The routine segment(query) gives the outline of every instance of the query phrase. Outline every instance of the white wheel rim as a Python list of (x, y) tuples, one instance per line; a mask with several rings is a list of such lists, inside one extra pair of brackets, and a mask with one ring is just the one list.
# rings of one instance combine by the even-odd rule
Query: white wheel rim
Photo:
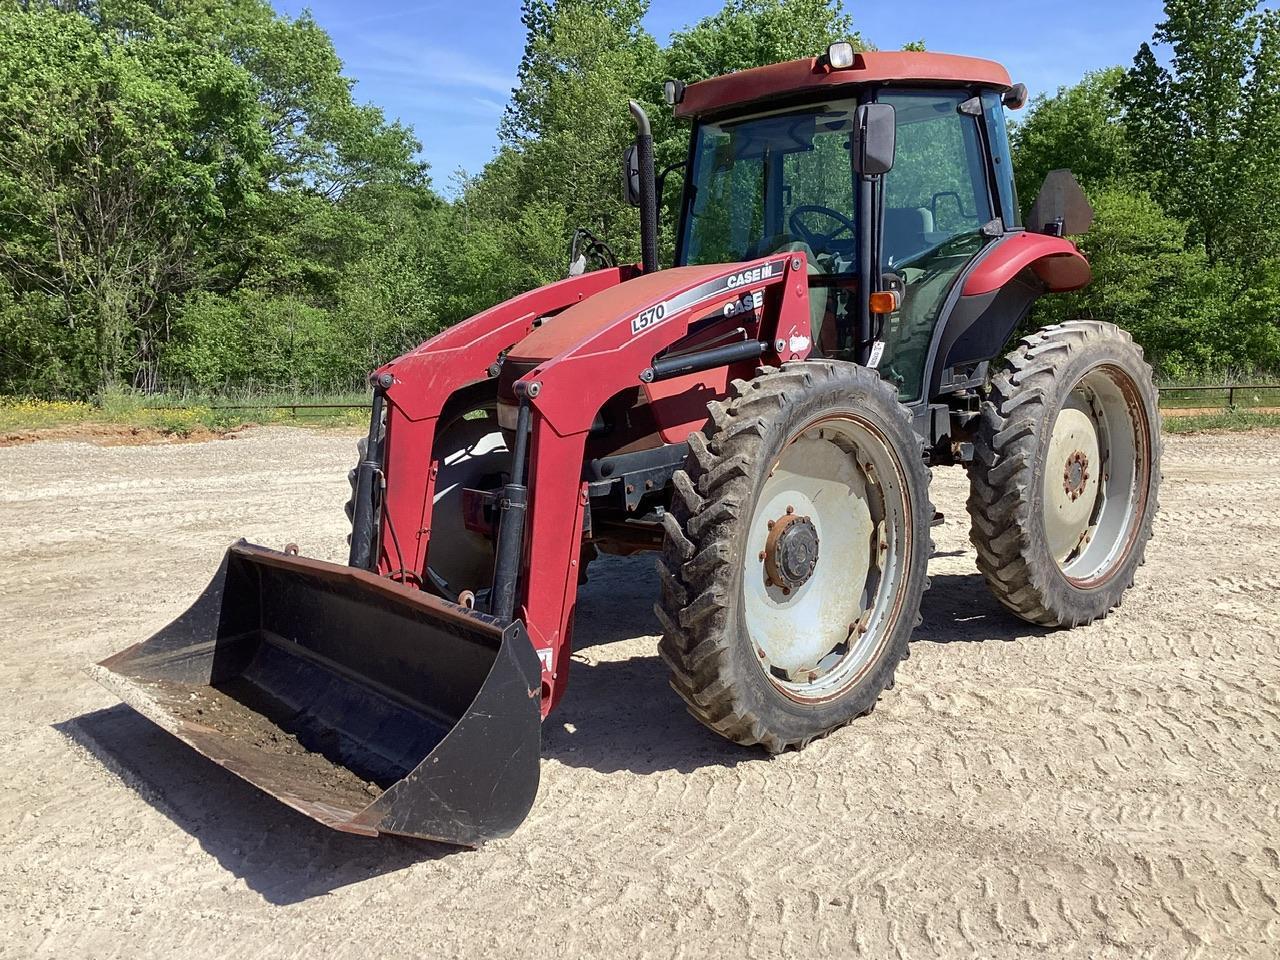
[[(910, 551), (910, 512), (902, 471), (885, 439), (867, 422), (851, 417), (830, 417), (812, 423), (789, 441), (763, 485), (748, 529), (742, 590), (744, 618), (759, 665), (772, 684), (791, 699), (805, 702), (832, 700), (858, 681), (877, 660), (901, 609), (901, 583)], [(792, 588), (771, 578), (781, 544), (777, 529), (787, 530), (792, 521), (811, 524), (817, 540), (817, 559), (810, 575)]]
[(1135, 541), (1145, 509), (1150, 467), (1150, 431), (1136, 386), (1125, 371), (1109, 365), (1092, 369), (1075, 385), (1053, 425), (1044, 463), (1043, 491), (1045, 540), (1058, 568), (1074, 586), (1090, 587), (1106, 580), (1123, 562)]
[(1101, 473), (1103, 469), (1098, 425), (1083, 398), (1074, 392), (1055, 421), (1046, 462), (1045, 491), (1046, 504), (1045, 521), (1047, 541), (1056, 562), (1063, 566), (1090, 533), (1092, 515), (1099, 495)]

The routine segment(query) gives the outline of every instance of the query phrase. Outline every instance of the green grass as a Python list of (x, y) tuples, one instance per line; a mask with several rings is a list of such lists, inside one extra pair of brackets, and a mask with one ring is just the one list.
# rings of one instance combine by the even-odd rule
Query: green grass
[[(188, 436), (199, 432), (224, 433), (249, 424), (280, 424), (318, 426), (367, 426), (368, 394), (358, 391), (302, 395), (286, 392), (229, 394), (216, 396), (185, 393), (149, 395), (128, 391), (113, 391), (94, 402), (41, 400), (33, 398), (0, 396), (0, 431), (25, 431), (81, 425), (109, 425), (152, 430), (168, 436)], [(1246, 391), (1236, 388), (1236, 409), (1226, 409), (1226, 390), (1178, 394), (1178, 388), (1192, 384), (1175, 383), (1162, 386), (1161, 407), (1166, 410), (1223, 408), (1220, 412), (1166, 417), (1165, 428), (1168, 433), (1183, 434), (1214, 430), (1240, 431), (1256, 428), (1280, 427), (1280, 413), (1250, 411), (1249, 407), (1280, 407), (1280, 389)], [(354, 409), (287, 408), (289, 404), (316, 405), (328, 404), (355, 405)]]
[(1260, 413), (1239, 409), (1209, 414), (1165, 417), (1164, 422), (1165, 433), (1176, 434), (1189, 434), (1210, 431), (1244, 431), (1262, 428), (1280, 428), (1280, 413)]
[[(367, 396), (361, 393), (304, 396), (277, 394), (219, 397), (148, 395), (122, 391), (109, 393), (96, 402), (76, 401), (50, 401), (24, 397), (0, 397), (0, 430), (23, 431), (88, 425), (109, 425), (152, 430), (171, 436), (188, 436), (201, 431), (224, 433), (246, 425), (282, 423), (316, 426), (367, 426)], [(285, 409), (282, 405), (292, 404), (358, 404), (356, 409)]]

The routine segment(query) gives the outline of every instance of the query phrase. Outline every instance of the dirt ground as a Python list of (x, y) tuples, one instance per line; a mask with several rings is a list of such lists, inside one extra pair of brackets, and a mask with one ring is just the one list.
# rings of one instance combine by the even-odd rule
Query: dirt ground
[(351, 434), (264, 428), (214, 443), (116, 447), (54, 441), (0, 449), (0, 941), (2, 957), (638, 956), (1086, 957), (1276, 957), (1280, 937), (1280, 432), (1168, 438), (1163, 505), (1148, 563), (1124, 606), (1109, 620), (1074, 632), (1039, 632), (1002, 614), (976, 573), (963, 510), (964, 476), (939, 470), (933, 495), (946, 516), (912, 656), (875, 713), (803, 752), (773, 759), (723, 743), (684, 714), (655, 653), (652, 560), (602, 561), (583, 593), (571, 692), (546, 727), (541, 791), (531, 817), (515, 835), (476, 852), (330, 832), (281, 806), (175, 742), (92, 683), (84, 667), (165, 624), (193, 599), (234, 537), (341, 560)]

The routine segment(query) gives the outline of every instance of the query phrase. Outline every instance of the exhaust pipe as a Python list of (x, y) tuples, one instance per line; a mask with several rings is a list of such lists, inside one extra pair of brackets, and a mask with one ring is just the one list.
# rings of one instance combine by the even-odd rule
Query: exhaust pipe
[(638, 103), (631, 99), (628, 106), (636, 126), (636, 144), (639, 169), (642, 264), (645, 274), (658, 271), (658, 241), (656, 185), (651, 126), (647, 115)]

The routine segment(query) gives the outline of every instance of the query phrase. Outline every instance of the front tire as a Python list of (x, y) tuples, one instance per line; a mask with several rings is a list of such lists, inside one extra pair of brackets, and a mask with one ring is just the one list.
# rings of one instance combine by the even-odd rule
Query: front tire
[(1145, 555), (1157, 507), (1162, 447), (1157, 393), (1142, 352), (1128, 333), (1107, 322), (1079, 321), (1047, 327), (1022, 340), (993, 379), (989, 398), (984, 402), (970, 478), (971, 538), (978, 552), (978, 566), (999, 602), (1022, 619), (1047, 627), (1072, 627), (1102, 618), (1119, 605)]
[(688, 465), (675, 475), (672, 508), (666, 515), (661, 598), (656, 610), (665, 631), (659, 650), (671, 670), (671, 683), (693, 716), (731, 741), (776, 752), (805, 745), (871, 710), (906, 655), (927, 580), (932, 509), (928, 499), (929, 473), (909, 417), (892, 388), (874, 372), (848, 363), (810, 361), (764, 371), (752, 381), (734, 381), (728, 399), (708, 405), (712, 420), (702, 433), (691, 435)]

